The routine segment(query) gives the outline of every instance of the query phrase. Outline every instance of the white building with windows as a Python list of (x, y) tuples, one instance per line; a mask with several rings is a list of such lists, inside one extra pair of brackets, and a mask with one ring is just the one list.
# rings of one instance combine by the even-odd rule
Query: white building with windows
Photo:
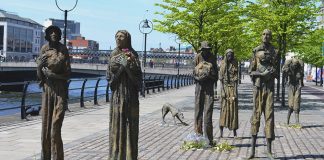
[(0, 10), (0, 51), (1, 57), (6, 59), (8, 61), (28, 61), (37, 57), (39, 54), (40, 49), (44, 42), (44, 35), (42, 31), (43, 27), (42, 25), (28, 18), (21, 17), (16, 14), (12, 13), (2, 10)]

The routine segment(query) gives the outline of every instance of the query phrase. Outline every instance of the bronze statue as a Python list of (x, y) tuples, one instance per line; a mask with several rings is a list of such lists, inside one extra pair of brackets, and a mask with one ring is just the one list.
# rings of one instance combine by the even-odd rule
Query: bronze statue
[(225, 53), (224, 59), (222, 61), (220, 66), (219, 79), (222, 84), (221, 91), (221, 107), (219, 123), (220, 131), (220, 137), (223, 137), (223, 128), (226, 127), (233, 131), (234, 137), (238, 136), (236, 131), (238, 128), (238, 100), (237, 96), (238, 74), (238, 64), (235, 58), (234, 57), (234, 53), (232, 49), (227, 49)]
[(174, 122), (174, 125), (178, 124), (176, 123), (176, 119), (174, 118), (176, 118), (180, 121), (182, 125), (188, 126), (188, 124), (184, 122), (184, 117), (182, 112), (177, 108), (169, 103), (165, 103), (162, 107), (162, 123), (164, 124), (166, 123), (165, 120), (164, 121), (166, 115), (170, 112), (171, 112)]
[(251, 119), (252, 148), (249, 158), (254, 158), (255, 154), (255, 147), (257, 136), (259, 130), (260, 124), (260, 120), (262, 113), (264, 113), (265, 123), (265, 134), (267, 141), (267, 152), (269, 158), (273, 158), (271, 150), (271, 146), (272, 142), (275, 138), (274, 129), (274, 109), (273, 111), (274, 104), (273, 100), (274, 96), (274, 78), (279, 78), (276, 70), (278, 63), (277, 54), (275, 51), (275, 49), (270, 42), (272, 37), (272, 33), (269, 29), (265, 29), (262, 34), (262, 44), (253, 50), (252, 60), (249, 69), (249, 73), (251, 76), (253, 84), (253, 113)]
[(45, 38), (49, 43), (42, 46), (41, 50), (40, 55), (37, 60), (37, 76), (40, 81), (40, 85), (43, 89), (42, 100), (42, 143), (41, 160), (50, 160), (52, 155), (54, 160), (63, 160), (64, 158), (63, 144), (61, 134), (61, 130), (66, 108), (68, 104), (67, 102), (68, 96), (68, 80), (71, 73), (70, 60), (67, 48), (59, 42), (61, 38), (61, 30), (56, 26), (49, 26), (45, 31)]
[(112, 92), (112, 96), (110, 106), (109, 135), (109, 159), (114, 160), (118, 159), (120, 160), (125, 159), (132, 160), (136, 160), (138, 156), (138, 144), (139, 122), (139, 92), (142, 80), (142, 73), (137, 52), (132, 48), (131, 41), (131, 36), (127, 30), (120, 30), (115, 34), (115, 38), (117, 47), (113, 51), (108, 62), (107, 76), (108, 76), (110, 87)]
[[(195, 62), (194, 77), (196, 82), (195, 95), (195, 126), (194, 124), (195, 129), (195, 133), (199, 135), (203, 135), (207, 139), (209, 140), (209, 145), (212, 145), (213, 141), (213, 134), (212, 117), (213, 109), (214, 101), (213, 103), (214, 97), (214, 84), (218, 78), (216, 60), (215, 56), (211, 52), (211, 47), (207, 44), (209, 43), (205, 41), (201, 43), (201, 47), (198, 53), (195, 58)], [(201, 124), (204, 123), (204, 125)]]
[(284, 65), (282, 69), (284, 75), (288, 81), (288, 109), (287, 124), (289, 124), (290, 118), (291, 115), (294, 110), (295, 114), (296, 123), (299, 124), (300, 101), (301, 99), (301, 87), (305, 86), (304, 85), (303, 82), (304, 70), (304, 66), (302, 61), (294, 57), (290, 60), (287, 60)]

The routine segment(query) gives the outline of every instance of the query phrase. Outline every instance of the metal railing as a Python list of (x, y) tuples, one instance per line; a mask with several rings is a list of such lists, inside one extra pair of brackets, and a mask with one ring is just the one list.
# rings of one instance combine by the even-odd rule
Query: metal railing
[[(98, 97), (105, 96), (106, 98), (106, 102), (109, 102), (109, 84), (105, 78), (89, 78), (85, 79), (75, 79), (69, 80), (68, 84), (69, 90), (69, 96), (68, 103), (75, 103), (80, 102), (80, 107), (85, 107), (84, 102), (87, 101), (93, 100), (94, 105), (98, 105)], [(29, 112), (35, 110), (35, 108), (38, 108), (38, 113), (41, 105), (41, 98), (42, 90), (38, 88), (37, 90), (35, 86), (39, 83), (35, 81), (26, 81), (24, 82), (0, 83), (0, 87), (4, 87), (13, 86), (17, 87), (22, 86), (22, 92), (15, 92), (15, 95), (21, 93), (21, 102), (19, 106), (16, 106), (4, 108), (0, 108), (0, 112), (9, 110), (18, 109), (20, 108), (21, 119), (25, 119)], [(104, 88), (100, 94), (98, 92), (100, 88)], [(100, 84), (101, 80), (104, 84)], [(88, 86), (87, 84), (88, 81)]]
[[(110, 102), (110, 93), (109, 84), (106, 78), (86, 78), (84, 79), (75, 79), (69, 80), (68, 84), (69, 90), (69, 94), (68, 103), (79, 103), (79, 107), (85, 107), (85, 101), (93, 101), (93, 105), (98, 105), (98, 98), (104, 96), (106, 102)], [(15, 95), (21, 96), (21, 101), (19, 105), (12, 107), (4, 108), (0, 108), (0, 112), (3, 111), (18, 109), (20, 108), (21, 119), (26, 119), (27, 115), (31, 114), (32, 111), (36, 112), (40, 110), (41, 106), (41, 98), (42, 90), (38, 86), (38, 82), (34, 81), (27, 81), (23, 82), (0, 83), (0, 87), (9, 86), (18, 86), (22, 87), (22, 92), (15, 92)], [(176, 75), (147, 75), (145, 78), (145, 90), (148, 95), (150, 92), (155, 93), (156, 89), (159, 93), (161, 90), (177, 88), (177, 84), (181, 87), (194, 84), (193, 76), (189, 74), (182, 74), (178, 76)]]

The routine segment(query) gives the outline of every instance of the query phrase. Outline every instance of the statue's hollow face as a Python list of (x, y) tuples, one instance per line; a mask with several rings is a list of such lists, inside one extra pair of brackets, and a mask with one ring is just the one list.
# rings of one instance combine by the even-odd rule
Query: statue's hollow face
[(60, 37), (59, 38), (59, 34), (58, 31), (54, 30), (51, 30), (49, 33), (49, 35), (50, 41), (54, 42), (58, 42)]
[(201, 49), (202, 53), (202, 56), (206, 56), (210, 53), (211, 49), (207, 48), (203, 48)]
[(127, 42), (126, 35), (124, 33), (120, 32), (118, 32), (115, 37), (117, 47), (120, 48), (126, 48), (127, 46)]
[(265, 30), (264, 32), (263, 30), (262, 37), (262, 42), (266, 43), (270, 43), (272, 36), (271, 31), (267, 30)]
[(227, 60), (230, 61), (232, 61), (234, 58), (234, 53), (232, 52), (228, 52), (226, 56), (227, 56)]

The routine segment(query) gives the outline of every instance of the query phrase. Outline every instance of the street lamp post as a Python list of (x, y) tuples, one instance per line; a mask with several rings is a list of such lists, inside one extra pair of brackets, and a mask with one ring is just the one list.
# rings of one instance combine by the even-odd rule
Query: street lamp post
[(67, 14), (68, 12), (73, 10), (73, 8), (74, 10), (78, 2), (78, 0), (76, 0), (75, 4), (72, 8), (72, 9), (67, 10), (67, 9), (64, 10), (60, 8), (57, 2), (57, 0), (55, 0), (56, 4), (56, 5), (58, 8), (59, 9), (64, 12), (64, 44), (66, 47), (66, 35), (67, 21)]
[(145, 76), (146, 60), (146, 46), (147, 34), (151, 33), (153, 29), (153, 24), (150, 20), (144, 19), (146, 20), (142, 20), (139, 24), (139, 28), (140, 32), (144, 34), (144, 47), (143, 64), (143, 73), (142, 90), (142, 94), (144, 98), (145, 96)]
[(181, 42), (179, 38), (176, 38), (175, 41), (178, 45), (178, 50), (177, 63), (176, 61), (177, 67), (177, 89), (179, 89), (179, 83), (180, 77), (179, 73), (180, 63), (180, 50)]

